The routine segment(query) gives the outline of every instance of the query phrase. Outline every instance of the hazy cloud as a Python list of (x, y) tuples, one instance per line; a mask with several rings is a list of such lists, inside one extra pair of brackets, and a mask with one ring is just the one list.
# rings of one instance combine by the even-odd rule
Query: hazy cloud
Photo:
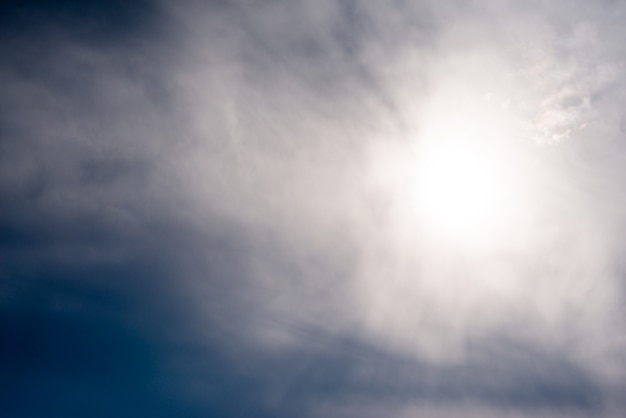
[[(97, 409), (101, 415), (192, 416), (429, 416), (521, 417), (620, 416), (626, 405), (623, 251), (624, 203), (624, 28), (625, 7), (617, 2), (431, 2), (271, 1), (119, 3), (39, 1), (3, 6), (0, 75), (0, 212), (2, 347), (0, 410), (8, 416), (80, 416)], [(524, 203), (523, 215), (491, 244), (488, 237), (470, 249), (439, 240), (416, 218), (411, 186), (420, 145), (442, 135), (477, 135), (507, 153), (506, 164), (524, 175), (512, 196)]]

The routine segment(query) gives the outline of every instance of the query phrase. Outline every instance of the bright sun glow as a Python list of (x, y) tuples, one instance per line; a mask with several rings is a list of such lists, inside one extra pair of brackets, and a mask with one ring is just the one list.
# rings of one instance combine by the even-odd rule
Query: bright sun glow
[(488, 238), (500, 232), (505, 227), (512, 210), (511, 205), (514, 196), (512, 179), (506, 169), (497, 158), (486, 150), (474, 148), (467, 143), (444, 143), (431, 145), (420, 158), (416, 181), (416, 195), (421, 217), (431, 229), (448, 238), (477, 241)]
[(416, 150), (416, 158), (413, 162), (411, 181), (418, 218), (424, 229), (438, 238), (476, 248), (495, 243), (504, 236), (509, 228), (517, 223), (526, 203), (522, 197), (522, 176), (519, 169), (517, 154), (513, 150), (507, 136), (507, 126), (499, 121), (499, 117), (479, 108), (455, 114), (441, 113), (435, 115), (421, 137)]

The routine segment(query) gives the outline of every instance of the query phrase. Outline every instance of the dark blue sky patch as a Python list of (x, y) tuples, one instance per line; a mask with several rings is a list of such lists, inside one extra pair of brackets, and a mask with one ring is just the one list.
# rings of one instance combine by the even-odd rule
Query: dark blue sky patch
[(148, 260), (141, 261), (142, 255), (129, 255), (122, 261), (99, 261), (61, 258), (8, 260), (0, 287), (0, 360), (2, 394), (0, 406), (4, 416), (33, 416), (43, 413), (47, 416), (82, 416), (95, 407), (97, 416), (152, 414), (156, 416), (172, 416), (191, 407), (184, 399), (178, 399), (170, 384), (178, 371), (166, 368), (175, 348), (175, 341), (186, 334), (189, 311), (176, 287), (175, 277), (167, 273), (168, 268)]
[[(123, 413), (126, 408), (139, 406), (152, 410), (159, 402), (158, 383), (159, 365), (155, 346), (126, 324), (83, 310), (60, 311), (44, 306), (19, 307), (14, 309), (2, 309), (2, 336), (3, 344), (0, 353), (2, 360), (2, 410), (6, 412), (5, 416), (28, 416), (37, 412), (50, 416), (85, 413), (90, 408), (104, 408), (110, 412), (118, 411)], [(59, 303), (63, 303), (62, 295), (58, 295)]]
[(145, 36), (147, 30), (156, 28), (154, 25), (159, 16), (159, 7), (155, 2), (148, 0), (142, 0), (130, 2), (121, 1), (91, 0), (84, 1), (72, 0), (55, 1), (51, 0), (8, 0), (1, 3), (0, 10), (0, 38), (5, 41), (18, 39), (26, 37), (35, 37), (41, 40), (50, 35), (62, 35), (99, 45), (106, 45), (112, 42), (126, 42), (138, 36)]

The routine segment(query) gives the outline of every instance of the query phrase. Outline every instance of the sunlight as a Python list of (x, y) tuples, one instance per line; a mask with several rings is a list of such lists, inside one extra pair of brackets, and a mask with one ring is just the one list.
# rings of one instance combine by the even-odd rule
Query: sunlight
[(427, 151), (417, 179), (417, 190), (423, 214), (432, 225), (446, 235), (473, 235), (485, 230), (501, 227), (502, 211), (506, 203), (507, 185), (498, 170), (498, 164), (490, 156), (461, 144), (442, 144)]
[(419, 220), (426, 231), (439, 238), (472, 247), (479, 247), (486, 244), (491, 244), (505, 233), (508, 228), (514, 225), (518, 217), (525, 210), (522, 196), (522, 176), (515, 155), (507, 141), (507, 128), (500, 123), (492, 122), (499, 119), (484, 109), (479, 109), (451, 115), (440, 114), (426, 129), (418, 144), (411, 177), (415, 205)]

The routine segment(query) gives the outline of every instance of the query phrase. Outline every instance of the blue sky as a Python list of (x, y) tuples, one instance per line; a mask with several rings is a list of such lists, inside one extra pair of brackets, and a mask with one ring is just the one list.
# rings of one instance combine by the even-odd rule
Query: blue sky
[(279, 1), (83, 2), (38, 0), (4, 2), (0, 10), (0, 411), (2, 417), (156, 416), (161, 417), (622, 417), (626, 408), (626, 334), (624, 261), (626, 150), (625, 7), (621, 2), (423, 1)]

